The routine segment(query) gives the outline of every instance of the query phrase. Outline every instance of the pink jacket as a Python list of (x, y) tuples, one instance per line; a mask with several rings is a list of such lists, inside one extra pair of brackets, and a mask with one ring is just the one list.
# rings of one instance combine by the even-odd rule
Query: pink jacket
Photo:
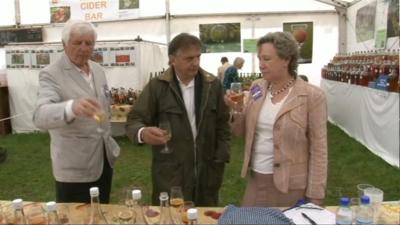
[[(327, 180), (327, 166), (328, 162), (327, 147), (327, 106), (325, 96), (321, 89), (305, 82), (298, 78), (280, 111), (277, 115), (273, 130), (274, 154), (274, 183), (277, 189), (287, 194), (288, 190), (306, 189), (306, 197), (316, 199), (324, 199)], [(257, 99), (253, 97), (251, 91), (249, 95), (249, 100), (245, 106), (243, 113), (234, 120), (232, 127), (234, 134), (245, 137), (245, 150), (241, 176), (245, 178), (249, 169), (255, 136), (256, 124), (263, 104), (265, 99), (268, 83), (264, 79), (260, 79), (253, 82), (252, 87), (258, 85), (263, 95)]]

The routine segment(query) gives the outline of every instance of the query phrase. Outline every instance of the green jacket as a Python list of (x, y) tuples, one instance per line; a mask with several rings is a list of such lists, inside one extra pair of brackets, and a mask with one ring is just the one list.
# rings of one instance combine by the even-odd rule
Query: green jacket
[(127, 135), (134, 143), (138, 144), (137, 134), (140, 128), (147, 126), (158, 126), (160, 120), (167, 120), (171, 123), (172, 138), (168, 145), (174, 151), (169, 154), (161, 154), (160, 151), (163, 146), (153, 146), (152, 169), (153, 194), (151, 203), (159, 205), (159, 193), (165, 191), (169, 193), (172, 186), (181, 186), (185, 200), (193, 200), (197, 206), (216, 206), (218, 202), (218, 192), (222, 183), (225, 164), (230, 160), (230, 143), (229, 112), (223, 100), (224, 91), (220, 82), (212, 75), (201, 69), (196, 80), (195, 90), (198, 102), (200, 107), (196, 107), (197, 137), (194, 141), (191, 128), (181, 93), (172, 66), (162, 75), (151, 80), (144, 89), (129, 115), (126, 127)]

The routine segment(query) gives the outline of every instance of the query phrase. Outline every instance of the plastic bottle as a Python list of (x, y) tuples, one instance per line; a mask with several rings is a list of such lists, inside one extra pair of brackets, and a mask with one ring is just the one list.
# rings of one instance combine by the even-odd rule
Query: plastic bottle
[(372, 206), (370, 204), (370, 200), (368, 196), (362, 196), (361, 199), (361, 203), (356, 213), (356, 225), (372, 225), (373, 223), (374, 214)]
[(106, 219), (101, 209), (99, 198), (99, 191), (98, 187), (92, 187), (91, 189), (90, 187), (91, 205), (89, 219), (88, 223), (89, 225), (102, 224), (108, 224)]
[(342, 197), (340, 200), (340, 205), (337, 210), (336, 213), (336, 224), (339, 225), (351, 225), (353, 219), (352, 210), (350, 207), (350, 201), (348, 197)]
[(16, 199), (12, 202), (14, 209), (14, 224), (25, 225), (27, 224), (27, 222), (23, 208), (23, 200), (21, 199)]
[(139, 224), (143, 225), (148, 224), (145, 218), (143, 209), (141, 204), (141, 200), (142, 196), (141, 190), (133, 190), (132, 192), (133, 206), (134, 207), (132, 207), (135, 213), (135, 224)]
[(198, 210), (194, 208), (190, 208), (187, 212), (188, 222), (189, 220), (189, 225), (198, 225)]
[(159, 200), (160, 198), (160, 219), (158, 224), (161, 225), (170, 225), (175, 224), (170, 211), (169, 202), (169, 197), (167, 192), (161, 192), (160, 195)]
[(57, 211), (57, 207), (56, 202), (52, 201), (46, 203), (47, 219), (47, 224), (50, 225), (60, 225), (61, 223), (59, 219)]

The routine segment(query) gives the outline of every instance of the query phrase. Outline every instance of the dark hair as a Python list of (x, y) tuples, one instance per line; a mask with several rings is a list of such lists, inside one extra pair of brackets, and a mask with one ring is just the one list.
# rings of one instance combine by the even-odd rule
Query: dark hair
[(276, 51), (279, 58), (289, 61), (288, 67), (288, 71), (291, 76), (297, 77), (297, 72), (299, 52), (297, 42), (293, 36), (293, 35), (288, 32), (271, 32), (260, 38), (257, 43), (258, 50), (263, 44), (267, 43), (271, 43), (274, 47)]
[(224, 57), (221, 58), (221, 63), (225, 63), (228, 62), (228, 58), (224, 56)]
[(168, 55), (174, 55), (181, 49), (185, 49), (191, 47), (197, 47), (201, 49), (202, 45), (202, 44), (199, 38), (193, 35), (191, 35), (187, 33), (181, 33), (173, 38), (168, 47)]

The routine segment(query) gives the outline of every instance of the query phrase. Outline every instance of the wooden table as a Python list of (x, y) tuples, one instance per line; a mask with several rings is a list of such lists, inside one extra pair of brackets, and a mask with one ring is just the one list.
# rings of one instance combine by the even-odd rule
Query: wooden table
[[(85, 221), (88, 217), (88, 213), (90, 208), (90, 204), (74, 203), (59, 203), (58, 206), (58, 210), (60, 217), (64, 217), (64, 215), (68, 215), (68, 220), (67, 224), (85, 224)], [(383, 202), (381, 209), (381, 215), (379, 220), (378, 220), (380, 224), (400, 224), (400, 200), (395, 202)], [(101, 206), (108, 223), (113, 224), (119, 224), (118, 217), (118, 213), (126, 206), (107, 204), (109, 205), (103, 205)], [(203, 214), (207, 211), (213, 211), (221, 213), (223, 212), (224, 208), (199, 207), (199, 224), (212, 225), (217, 224), (217, 220)], [(0, 205), (6, 209), (6, 214), (10, 215), (12, 212), (11, 202), (7, 201), (0, 201)], [(40, 206), (45, 207), (44, 203), (40, 203), (24, 202), (24, 208), (28, 212), (30, 207), (36, 206)], [(152, 218), (147, 218), (150, 225), (151, 224), (156, 224), (158, 220), (158, 217), (154, 217)], [(171, 211), (174, 217), (179, 219), (180, 217), (179, 213), (171, 207)], [(328, 210), (335, 212), (337, 207), (327, 207)], [(149, 208), (155, 211), (159, 211), (159, 207), (154, 207), (152, 206)], [(43, 224), (42, 222), (37, 224)]]

